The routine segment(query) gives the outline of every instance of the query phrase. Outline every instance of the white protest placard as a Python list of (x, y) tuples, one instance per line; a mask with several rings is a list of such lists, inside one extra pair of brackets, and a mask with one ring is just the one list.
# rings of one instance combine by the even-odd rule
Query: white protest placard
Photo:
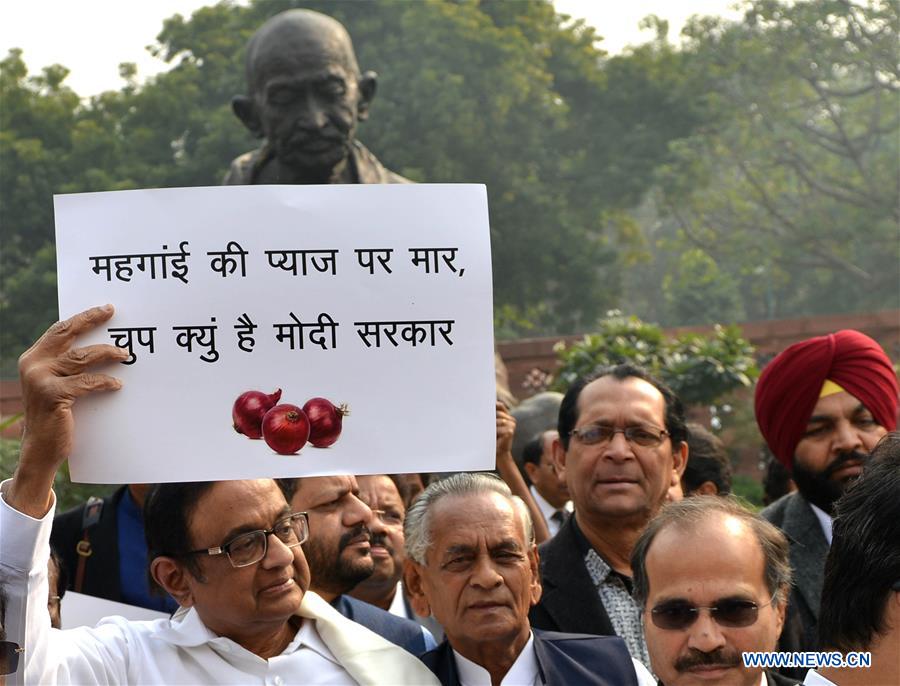
[(72, 591), (67, 591), (62, 599), (60, 609), (61, 629), (72, 629), (83, 626), (92, 627), (96, 626), (99, 621), (105, 617), (120, 616), (132, 621), (150, 621), (160, 619), (166, 619), (170, 616), (166, 613), (110, 600), (86, 595)]
[[(239, 186), (124, 191), (55, 196), (60, 317), (65, 318), (95, 305), (113, 303), (116, 315), (77, 344), (112, 343), (131, 350), (129, 361), (106, 370), (124, 381), (120, 391), (81, 398), (75, 404), (76, 436), (69, 469), (73, 480), (91, 483), (137, 483), (314, 475), (453, 471), (494, 468), (495, 430), (491, 263), (486, 191), (482, 185)], [(281, 389), (280, 403), (302, 407), (313, 397), (350, 407), (338, 433), (317, 421), (311, 429), (337, 439), (327, 448), (306, 443), (296, 454), (279, 454), (263, 440), (253, 440), (233, 429), (232, 408), (237, 398), (249, 390), (270, 394)], [(270, 423), (284, 453), (302, 432), (302, 421), (284, 411)]]

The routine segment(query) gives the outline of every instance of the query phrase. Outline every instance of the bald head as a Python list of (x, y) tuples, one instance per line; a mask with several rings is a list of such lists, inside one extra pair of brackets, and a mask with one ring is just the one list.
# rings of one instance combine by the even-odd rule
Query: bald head
[(340, 183), (355, 182), (355, 171), (348, 164), (358, 121), (366, 119), (369, 104), (375, 93), (377, 76), (372, 72), (360, 73), (350, 38), (345, 28), (333, 18), (313, 11), (296, 9), (275, 15), (257, 31), (248, 43), (246, 62), (248, 95), (235, 97), (231, 102), (234, 112), (255, 136), (266, 139), (275, 160), (267, 182), (290, 183)]
[(311, 10), (293, 9), (281, 13), (271, 18), (257, 30), (248, 43), (246, 59), (246, 76), (249, 92), (254, 94), (272, 71), (290, 71), (293, 64), (313, 59), (337, 63), (358, 79), (360, 74), (351, 39), (344, 26), (332, 17)]

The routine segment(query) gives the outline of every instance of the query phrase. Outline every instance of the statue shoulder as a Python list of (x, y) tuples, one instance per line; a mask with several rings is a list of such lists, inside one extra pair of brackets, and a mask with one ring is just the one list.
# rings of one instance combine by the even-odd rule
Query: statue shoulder
[(387, 184), (410, 183), (414, 182), (388, 169), (358, 140), (354, 140), (351, 152), (357, 178), (359, 183), (372, 183)]
[(228, 171), (223, 180), (223, 185), (249, 185), (255, 183), (255, 177), (259, 168), (265, 161), (268, 156), (266, 146), (262, 146), (255, 150), (247, 152), (235, 158), (231, 163)]

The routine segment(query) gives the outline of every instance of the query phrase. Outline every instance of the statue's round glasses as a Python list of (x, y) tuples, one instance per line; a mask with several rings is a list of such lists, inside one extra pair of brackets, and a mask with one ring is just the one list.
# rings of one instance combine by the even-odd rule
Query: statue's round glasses
[(218, 546), (188, 552), (184, 555), (206, 554), (212, 556), (225, 554), (233, 567), (239, 568), (255, 564), (264, 558), (267, 553), (268, 537), (274, 535), (289, 548), (298, 546), (307, 541), (309, 534), (308, 516), (306, 512), (297, 512), (277, 521), (272, 528), (251, 531), (241, 534)]
[(664, 602), (651, 609), (651, 618), (654, 625), (661, 629), (675, 631), (687, 629), (697, 620), (701, 611), (706, 610), (717, 624), (725, 627), (740, 628), (751, 626), (757, 621), (759, 609), (773, 603), (774, 597), (768, 603), (760, 604), (748, 599), (736, 598), (727, 598), (718, 600), (713, 606), (706, 607), (695, 605), (685, 600), (672, 600)]
[(584, 445), (608, 444), (617, 433), (622, 433), (629, 443), (643, 447), (655, 447), (660, 445), (668, 434), (667, 430), (645, 425), (637, 425), (620, 428), (603, 424), (594, 424), (570, 431), (570, 436), (576, 436)]

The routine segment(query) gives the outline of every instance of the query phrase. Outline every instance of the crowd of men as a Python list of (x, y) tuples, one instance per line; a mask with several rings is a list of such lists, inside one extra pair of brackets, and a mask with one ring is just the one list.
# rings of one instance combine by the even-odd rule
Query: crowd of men
[[(23, 683), (113, 683), (634, 684), (836, 684), (896, 684), (900, 678), (900, 445), (897, 378), (882, 348), (860, 332), (846, 331), (797, 343), (769, 362), (756, 387), (756, 417), (771, 450), (791, 473), (798, 487), (756, 516), (731, 496), (728, 467), (715, 438), (686, 423), (681, 402), (670, 389), (643, 369), (624, 363), (575, 380), (561, 401), (556, 429), (539, 432), (523, 451), (522, 470), (506, 479), (491, 473), (433, 475), (421, 491), (422, 475), (339, 476), (273, 480), (177, 483), (119, 489), (99, 510), (96, 500), (54, 519), (53, 479), (67, 457), (73, 436), (72, 405), (80, 395), (119, 389), (119, 381), (95, 369), (128, 353), (107, 344), (73, 349), (74, 339), (110, 319), (111, 306), (87, 311), (54, 326), (20, 359), (27, 425), (16, 475), (0, 487), (0, 586), (3, 593), (4, 669)], [(69, 588), (107, 585), (124, 598), (165, 599), (175, 609), (169, 618), (139, 623), (111, 616), (93, 628), (62, 631), (51, 628), (52, 601), (60, 592), (49, 580), (50, 540), (86, 559), (80, 570), (60, 562)], [(839, 661), (816, 665), (748, 663), (748, 656), (775, 651), (869, 653), (863, 669)], [(146, 546), (135, 554), (127, 511), (116, 504), (141, 497)], [(510, 456), (512, 416), (498, 405), (497, 470)], [(110, 518), (108, 535), (87, 520)], [(700, 445), (690, 480), (691, 445)], [(671, 496), (677, 484), (685, 497)]]
[[(645, 370), (627, 363), (597, 370), (570, 385), (552, 422), (526, 437), (521, 455), (512, 456), (516, 419), (497, 401), (496, 473), (387, 474), (131, 485), (58, 516), (52, 485), (72, 448), (74, 403), (83, 395), (117, 391), (122, 383), (100, 370), (127, 357), (128, 351), (109, 345), (76, 346), (77, 338), (110, 320), (113, 308), (103, 305), (52, 326), (19, 360), (27, 427), (15, 476), (0, 486), (0, 670), (18, 684), (249, 684), (636, 685), (725, 684), (742, 686), (900, 684), (900, 437), (897, 433), (898, 383), (892, 364), (877, 343), (857, 331), (843, 331), (797, 343), (768, 363), (756, 387), (755, 412), (762, 436), (797, 488), (756, 515), (731, 496), (730, 463), (721, 441), (701, 427), (687, 423), (679, 397)], [(270, 20), (252, 38), (247, 51), (248, 95), (234, 98), (233, 111), (264, 144), (233, 161), (227, 183), (382, 183), (407, 181), (384, 168), (353, 136), (375, 93), (375, 74), (360, 72), (347, 32), (334, 19), (294, 9)], [(58, 631), (59, 599), (67, 589), (164, 611), (168, 617), (148, 622), (109, 617), (92, 627)], [(840, 661), (813, 665), (748, 662), (748, 656), (779, 650), (871, 655), (864, 668)]]

